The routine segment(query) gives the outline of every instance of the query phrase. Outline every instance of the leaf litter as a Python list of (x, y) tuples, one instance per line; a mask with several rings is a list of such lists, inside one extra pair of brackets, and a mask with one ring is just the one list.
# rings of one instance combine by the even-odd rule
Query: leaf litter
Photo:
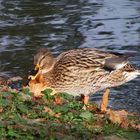
[[(51, 94), (52, 90), (47, 88), (41, 84), (35, 83), (31, 85), (25, 87), (21, 90), (13, 89), (7, 85), (6, 86), (5, 81), (3, 85), (1, 82), (0, 89), (0, 114), (1, 112), (0, 121), (0, 138), (4, 138), (17, 139), (21, 138), (34, 139), (38, 138), (43, 139), (49, 139), (53, 138), (60, 139), (64, 138), (73, 139), (89, 139), (93, 139), (97, 137), (102, 138), (102, 139), (107, 136), (111, 135), (115, 135), (118, 137), (130, 138), (126, 136), (130, 136), (131, 137), (134, 132), (136, 137), (140, 139), (139, 130), (140, 132), (140, 121), (139, 116), (133, 113), (129, 113), (125, 110), (121, 110), (115, 111), (117, 110), (108, 109), (106, 113), (101, 113), (99, 109), (95, 103), (90, 103), (86, 110), (82, 110), (83, 105), (80, 101), (76, 101), (72, 96), (66, 93), (62, 93), (56, 94), (52, 96)], [(33, 98), (35, 95), (35, 101)]]

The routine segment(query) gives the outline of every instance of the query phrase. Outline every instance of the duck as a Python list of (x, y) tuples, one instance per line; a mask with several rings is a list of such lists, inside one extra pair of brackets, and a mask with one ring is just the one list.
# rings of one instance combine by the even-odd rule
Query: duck
[[(34, 60), (35, 70), (39, 70), (38, 71), (36, 75), (31, 77), (32, 80), (38, 78), (39, 76), (39, 81), (44, 83), (47, 87), (51, 87), (53, 90), (54, 88), (57, 93), (60, 92), (65, 92), (74, 96), (82, 96), (83, 98), (83, 102), (85, 105), (88, 104), (89, 98), (89, 96), (95, 94), (95, 93), (100, 91), (105, 90), (104, 94), (103, 95), (108, 101), (108, 98), (110, 90), (109, 89), (113, 87), (119, 86), (123, 84), (132, 80), (140, 75), (140, 70), (135, 68), (130, 63), (128, 59), (129, 57), (128, 55), (119, 53), (118, 52), (108, 51), (98, 49), (94, 48), (82, 48), (65, 51), (55, 58), (49, 49), (45, 48), (41, 48), (36, 52), (38, 53), (34, 56)], [(107, 112), (106, 111), (107, 106), (103, 107), (101, 107), (103, 112)], [(102, 104), (103, 106), (104, 102), (102, 99)]]

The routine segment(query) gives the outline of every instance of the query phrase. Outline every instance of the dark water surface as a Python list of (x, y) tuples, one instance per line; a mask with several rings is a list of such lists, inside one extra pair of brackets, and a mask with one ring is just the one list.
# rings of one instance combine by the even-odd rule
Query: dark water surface
[[(25, 78), (33, 67), (32, 63), (34, 55), (37, 49), (43, 46), (50, 48), (54, 55), (57, 55), (64, 51), (71, 49), (77, 48), (90, 47), (102, 48), (108, 50), (116, 50), (120, 52), (131, 51), (137, 51), (136, 57), (131, 59), (132, 63), (139, 67), (140, 67), (140, 1), (138, 0), (52, 0), (39, 0), (41, 1), (33, 0), (0, 0), (0, 75), (4, 75), (10, 77), (19, 75)], [(140, 78), (138, 78), (122, 86), (115, 88), (111, 90), (110, 101), (110, 106), (117, 109), (126, 109), (132, 111), (140, 112)], [(92, 99), (98, 102), (101, 98), (101, 94), (95, 94)]]

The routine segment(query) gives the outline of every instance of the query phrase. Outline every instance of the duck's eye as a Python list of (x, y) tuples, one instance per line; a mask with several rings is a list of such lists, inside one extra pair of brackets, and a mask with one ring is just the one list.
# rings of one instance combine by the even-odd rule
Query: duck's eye
[(43, 59), (47, 56), (43, 55), (40, 60), (40, 62), (44, 60)]

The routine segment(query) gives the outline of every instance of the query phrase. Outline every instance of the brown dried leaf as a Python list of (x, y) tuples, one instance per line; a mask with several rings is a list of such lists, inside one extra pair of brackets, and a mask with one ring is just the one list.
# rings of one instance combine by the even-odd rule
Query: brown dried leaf
[(35, 83), (33, 84), (38, 83), (45, 83), (44, 78), (45, 77), (41, 74), (36, 74), (35, 76), (31, 75), (28, 76), (29, 80), (30, 78), (29, 85)]
[[(37, 73), (37, 77), (34, 78), (36, 79), (33, 78), (30, 80), (28, 84), (29, 86), (30, 91), (34, 94), (35, 97), (40, 97), (44, 94), (40, 93), (45, 90), (47, 87), (47, 85), (45, 84), (43, 75), (38, 74), (40, 75), (38, 75)], [(34, 77), (33, 75), (32, 77)], [(32, 80), (33, 79), (35, 80)]]
[(127, 112), (124, 110), (118, 111), (108, 110), (107, 114), (108, 114), (109, 119), (111, 122), (120, 124), (123, 128), (127, 128), (129, 124), (128, 117), (127, 119), (128, 112)]
[(0, 85), (2, 85), (6, 86), (7, 84), (6, 78), (5, 80), (3, 77), (0, 77)]
[(33, 93), (35, 97), (39, 97), (43, 95), (44, 94), (40, 93), (46, 89), (48, 87), (41, 83), (33, 83), (29, 85), (29, 90)]
[(138, 131), (140, 131), (140, 124), (136, 124), (130, 123), (130, 127)]
[(6, 91), (8, 90), (8, 86), (2, 86), (4, 85), (0, 86), (0, 91), (3, 91), (1, 92)]
[(60, 117), (61, 113), (57, 113), (53, 112), (54, 111), (50, 108), (46, 106), (44, 106), (43, 111), (43, 112), (47, 113), (46, 112), (51, 116), (58, 117)]
[(3, 107), (0, 107), (0, 113), (4, 112), (3, 111)]
[(61, 113), (55, 113), (55, 115), (54, 116), (58, 118), (61, 116)]
[(86, 108), (86, 110), (97, 112), (99, 112), (100, 111), (97, 105), (95, 104), (91, 105), (88, 105)]
[(55, 113), (52, 111), (52, 109), (46, 106), (43, 107), (43, 112), (47, 113), (45, 112), (49, 113), (52, 117)]
[(56, 96), (53, 103), (55, 105), (62, 105), (62, 101), (60, 97), (61, 96)]

